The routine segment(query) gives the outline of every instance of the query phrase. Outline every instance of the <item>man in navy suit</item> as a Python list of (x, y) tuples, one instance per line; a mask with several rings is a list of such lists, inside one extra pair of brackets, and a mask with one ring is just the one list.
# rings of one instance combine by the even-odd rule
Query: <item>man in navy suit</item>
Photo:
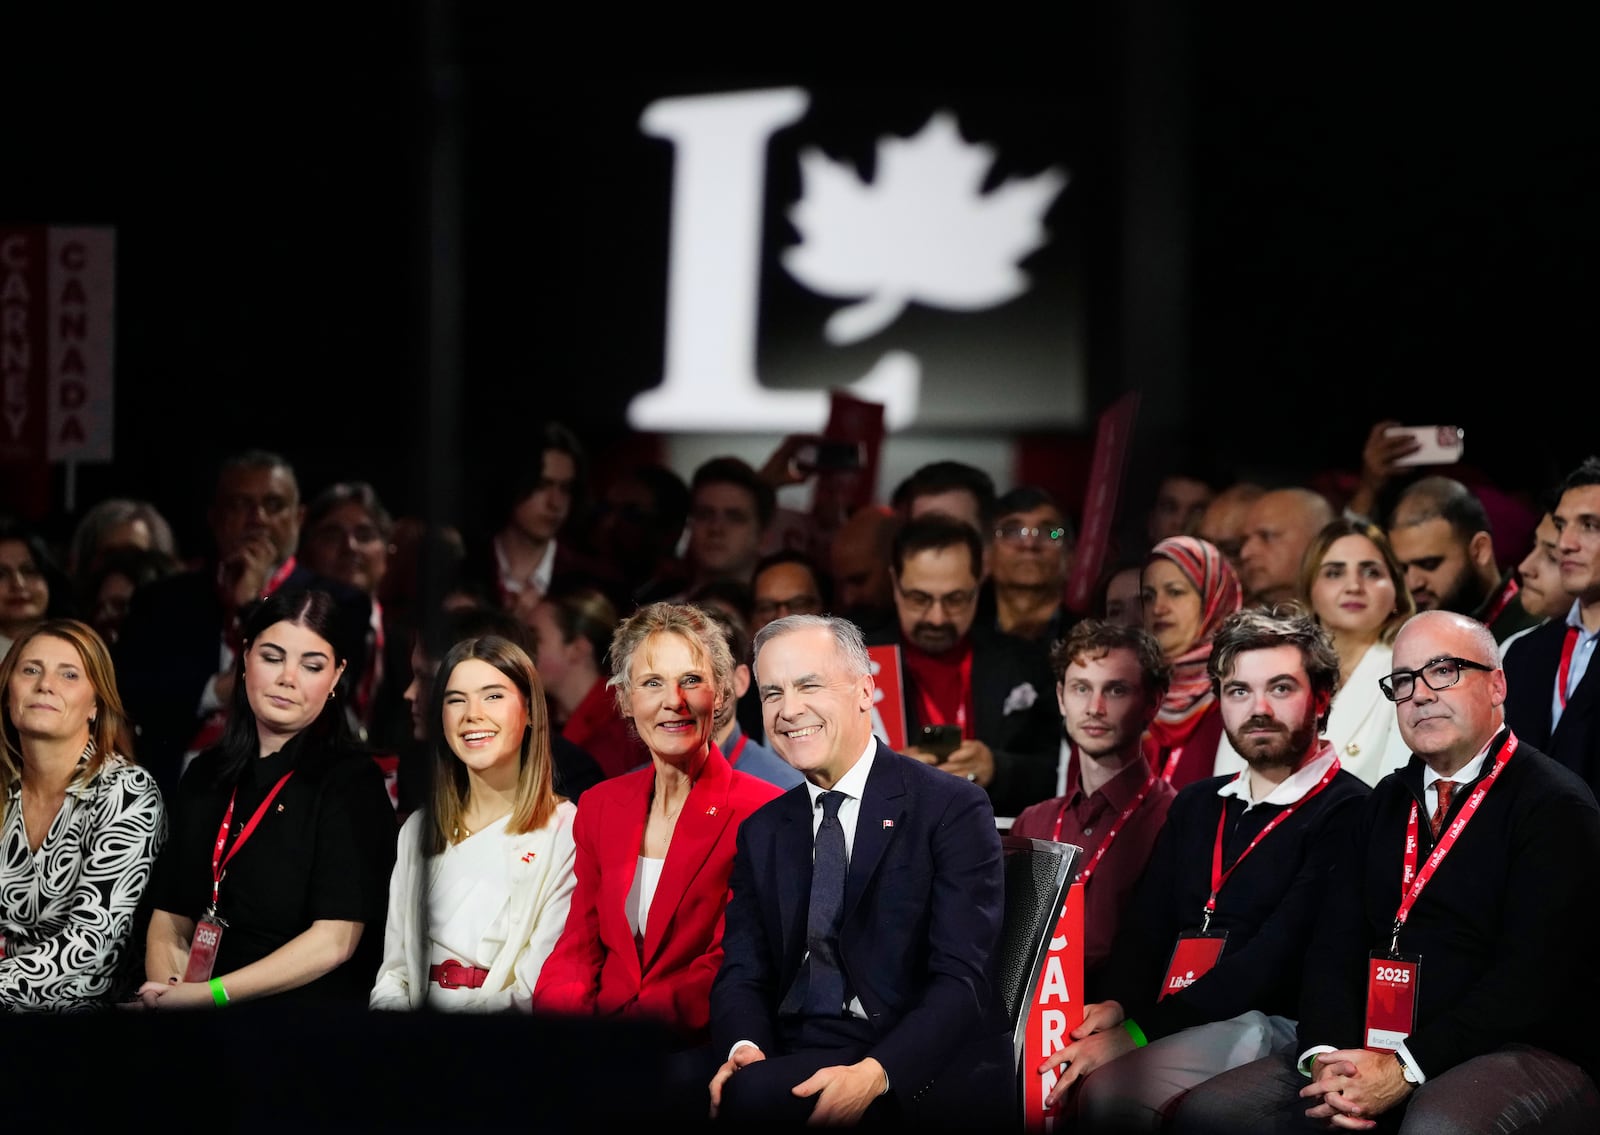
[[(980, 787), (877, 744), (871, 732), (874, 686), (860, 631), (845, 619), (797, 614), (770, 623), (755, 639), (755, 668), (769, 741), (807, 780), (745, 819), (739, 831), (723, 944), (725, 955), (711, 994), (713, 1046), (727, 1057), (710, 1084), (712, 1110), (723, 1122), (762, 1124), (890, 1124), (910, 1119), (956, 1121), (955, 1099), (968, 1106), (966, 1117), (993, 1123), (1010, 1106), (1015, 1070), (1004, 1060), (968, 1063), (961, 1055), (974, 1038), (998, 1037), (1009, 1059), (1011, 1042), (992, 989), (992, 959), (1001, 929), (1003, 894), (1002, 852), (989, 799)], [(843, 793), (833, 801), (846, 848), (842, 914), (826, 939), (807, 926), (814, 879), (826, 878), (819, 829), (832, 823), (824, 793)], [(830, 954), (842, 976), (842, 997), (823, 1011), (805, 993), (823, 984)]]

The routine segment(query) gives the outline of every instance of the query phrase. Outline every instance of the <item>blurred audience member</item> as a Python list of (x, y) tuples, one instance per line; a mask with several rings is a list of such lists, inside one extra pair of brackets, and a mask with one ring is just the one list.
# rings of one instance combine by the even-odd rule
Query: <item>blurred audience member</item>
[(1052, 643), (1061, 637), (1071, 619), (1064, 605), (1064, 590), (1072, 562), (1075, 537), (1068, 519), (1048, 492), (1036, 486), (1023, 486), (1007, 492), (995, 503), (996, 518), (990, 551), (995, 626), (1001, 632), (1029, 640)]
[(1398, 497), (1387, 526), (1389, 540), (1406, 573), (1406, 581), (1418, 610), (1446, 610), (1469, 616), (1488, 626), (1498, 642), (1538, 621), (1524, 610), (1518, 596), (1519, 587), (1513, 571), (1501, 572), (1497, 564), (1488, 514), (1480, 500), (1462, 482), (1443, 476), (1427, 476), (1407, 486)]
[(1335, 517), (1334, 509), (1322, 494), (1303, 487), (1290, 487), (1263, 492), (1248, 508), (1239, 558), (1240, 566), (1239, 578), (1248, 604), (1270, 608), (1280, 603), (1293, 600), (1297, 594), (1300, 568), (1307, 548), (1315, 535)]
[(868, 505), (856, 511), (835, 535), (830, 548), (830, 567), (835, 589), (833, 612), (848, 619), (869, 634), (893, 625), (895, 618), (894, 595), (891, 578), (892, 541), (899, 521), (894, 511), (879, 505)]
[(92, 629), (79, 621), (45, 620), (22, 632), (0, 665), (0, 900), (0, 1012), (73, 1011), (111, 1004), (132, 996), (142, 944), (132, 940), (138, 908), (166, 832), (165, 808), (154, 778), (133, 763), (131, 730), (123, 713), (108, 649)]
[(1240, 556), (1244, 541), (1250, 508), (1267, 490), (1254, 482), (1240, 481), (1222, 488), (1205, 508), (1193, 534), (1217, 547), (1228, 561), (1237, 576), (1241, 570)]
[(175, 562), (179, 562), (179, 554), (170, 524), (154, 505), (146, 501), (124, 498), (107, 498), (86, 511), (75, 526), (68, 548), (66, 571), (76, 581), (82, 581), (96, 565), (100, 556), (111, 549), (128, 547), (161, 552)]
[(748, 463), (734, 456), (711, 458), (696, 469), (692, 475), (687, 544), (684, 553), (689, 573), (688, 594), (714, 580), (731, 580), (748, 588), (776, 507), (775, 492)]
[(795, 551), (779, 551), (764, 557), (757, 565), (753, 576), (750, 626), (752, 635), (774, 619), (791, 614), (819, 614), (831, 609), (833, 599), (831, 581), (821, 567), (806, 553)]
[(1010, 828), (1010, 834), (1072, 843), (1084, 849), (1077, 880), (1085, 886), (1084, 940), (1085, 992), (1091, 1000), (1101, 999), (1099, 972), (1109, 956), (1121, 915), (1149, 859), (1175, 790), (1152, 771), (1143, 752), (1143, 736), (1154, 720), (1170, 679), (1170, 668), (1157, 641), (1141, 628), (1088, 619), (1079, 622), (1052, 648), (1051, 659), (1065, 735), (1069, 742), (1064, 794), (1022, 810)]
[(531, 625), (536, 642), (535, 659), (553, 710), (553, 724), (565, 739), (585, 751), (595, 761), (604, 777), (617, 776), (640, 767), (650, 759), (643, 742), (617, 707), (616, 695), (607, 683), (608, 651), (619, 621), (610, 600), (596, 588), (572, 587), (553, 592), (536, 608)]
[(997, 495), (993, 479), (984, 471), (966, 463), (946, 460), (923, 465), (900, 482), (892, 493), (891, 504), (902, 520), (911, 520), (929, 513), (940, 513), (968, 524), (985, 537), (993, 525)]
[(1209, 481), (1194, 471), (1173, 471), (1162, 477), (1157, 486), (1153, 502), (1147, 515), (1146, 534), (1152, 547), (1168, 537), (1182, 535), (1195, 535), (1202, 516), (1216, 494), (1216, 489)]
[(1516, 570), (1520, 589), (1518, 597), (1527, 613), (1541, 621), (1509, 636), (1500, 643), (1500, 655), (1503, 661), (1512, 644), (1526, 636), (1549, 619), (1563, 617), (1571, 608), (1574, 596), (1565, 590), (1562, 583), (1558, 548), (1560, 535), (1555, 525), (1552, 502), (1551, 509), (1547, 509), (1536, 527), (1532, 546)]
[(356, 736), (380, 749), (399, 746), (409, 732), (409, 717), (402, 694), (410, 679), (406, 671), (407, 644), (406, 629), (392, 620), (379, 598), (391, 562), (393, 520), (370, 484), (358, 481), (334, 483), (323, 490), (308, 504), (300, 542), (299, 559), (317, 576), (336, 581), (367, 594), (371, 607), (360, 682), (347, 708)]
[[(936, 512), (906, 523), (896, 534), (893, 550), (893, 575), (898, 622), (894, 630), (877, 638), (900, 647), (909, 756), (979, 784), (989, 793), (996, 815), (1013, 817), (1023, 808), (1053, 795), (1059, 754), (1060, 718), (1049, 692), (1053, 685), (1044, 648), (976, 624), (977, 596), (982, 580), (982, 546), (979, 531), (966, 522)], [(960, 742), (948, 754), (921, 747), (922, 726), (955, 726)]]
[(0, 520), (0, 655), (33, 624), (47, 617), (73, 617), (77, 611), (68, 576), (58, 567), (46, 539), (33, 528), (18, 521)]
[(1141, 597), (1145, 628), (1156, 638), (1172, 671), (1170, 683), (1150, 732), (1149, 754), (1153, 770), (1178, 790), (1211, 775), (1223, 734), (1222, 714), (1207, 670), (1214, 635), (1225, 619), (1241, 608), (1241, 586), (1218, 548), (1194, 537), (1172, 537), (1154, 546), (1144, 567)]
[(1141, 593), (1143, 568), (1142, 562), (1113, 567), (1102, 586), (1096, 608), (1097, 615), (1110, 623), (1133, 627), (1144, 627)]
[(82, 578), (78, 598), (78, 608), (98, 634), (110, 645), (115, 646), (135, 591), (140, 587), (176, 573), (180, 567), (172, 557), (153, 547), (118, 546), (106, 549)]
[(633, 466), (607, 485), (590, 532), (589, 544), (597, 558), (616, 567), (621, 575), (629, 606), (651, 602), (683, 591), (687, 585), (687, 569), (676, 553), (688, 518), (690, 495), (688, 485), (674, 472), (663, 465), (648, 463)]
[(512, 641), (492, 635), (464, 639), (453, 646), (441, 663), (429, 703), (436, 746), (432, 808), (411, 814), (400, 833), (397, 859), (391, 879), (382, 965), (368, 999), (372, 1009), (529, 1010), (540, 971), (566, 921), (575, 884), (574, 806), (554, 791), (545, 696), (529, 655)]

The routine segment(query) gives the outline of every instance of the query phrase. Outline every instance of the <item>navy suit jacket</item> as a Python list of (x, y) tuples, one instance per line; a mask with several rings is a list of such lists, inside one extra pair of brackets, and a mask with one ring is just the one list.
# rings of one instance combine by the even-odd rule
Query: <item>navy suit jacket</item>
[(1600, 796), (1600, 663), (1591, 662), (1564, 709), (1556, 729), (1551, 731), (1551, 706), (1566, 628), (1565, 619), (1552, 618), (1512, 645), (1503, 662), (1507, 681), (1506, 720), (1519, 738), (1577, 773)]
[[(933, 1081), (982, 1026), (993, 1024), (992, 957), (1000, 936), (1003, 901), (1002, 851), (989, 799), (977, 786), (892, 751), (879, 743), (861, 802), (847, 878), (840, 951), (849, 990), (860, 1000), (876, 1039), (871, 1053), (884, 1066), (895, 1093), (912, 1100)], [(812, 809), (806, 785), (796, 786), (749, 817), (739, 828), (723, 944), (725, 955), (711, 993), (713, 1041), (719, 1055), (741, 1040), (751, 1040), (770, 1056), (783, 1051), (777, 1010), (804, 961), (813, 844)]]

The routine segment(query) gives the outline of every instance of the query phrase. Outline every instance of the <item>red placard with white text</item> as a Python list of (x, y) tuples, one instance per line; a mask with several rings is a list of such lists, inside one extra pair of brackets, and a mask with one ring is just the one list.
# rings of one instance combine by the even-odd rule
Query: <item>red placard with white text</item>
[(901, 667), (901, 654), (899, 645), (868, 646), (867, 652), (872, 664), (875, 686), (873, 716), (873, 733), (891, 749), (902, 753), (907, 745), (907, 732), (903, 692), (904, 688)]
[(1138, 392), (1127, 392), (1101, 414), (1098, 422), (1090, 475), (1084, 498), (1081, 529), (1064, 595), (1065, 606), (1079, 615), (1088, 612), (1110, 543), (1111, 533), (1126, 457), (1130, 447), (1139, 404)]
[(1048, 1056), (1070, 1043), (1068, 1033), (1083, 1021), (1084, 939), (1084, 884), (1075, 882), (1069, 889), (1045, 963), (1044, 971), (1034, 1003), (1028, 1008), (1022, 1068), (1024, 1129), (1031, 1132), (1050, 1132), (1062, 1116), (1045, 1108), (1044, 1099), (1058, 1080), (1053, 1071), (1040, 1077), (1035, 1071)]

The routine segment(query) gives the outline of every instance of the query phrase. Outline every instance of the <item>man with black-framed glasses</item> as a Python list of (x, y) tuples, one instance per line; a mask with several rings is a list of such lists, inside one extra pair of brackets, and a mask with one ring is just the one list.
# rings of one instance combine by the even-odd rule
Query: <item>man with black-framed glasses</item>
[(1074, 620), (1063, 603), (1066, 582), (1073, 562), (1074, 536), (1072, 526), (1050, 493), (1036, 486), (1020, 486), (1003, 495), (998, 502), (990, 552), (995, 628), (1002, 632), (1047, 645), (1061, 638)]
[(1414, 758), (1375, 787), (1351, 845), (1342, 851), (1308, 952), (1295, 1055), (1266, 1058), (1212, 1079), (1191, 1092), (1175, 1114), (1174, 1131), (1305, 1131), (1308, 1116), (1322, 1127), (1393, 1129), (1402, 1116), (1406, 1131), (1594, 1131), (1600, 1122), (1593, 1021), (1600, 1004), (1586, 928), (1600, 883), (1600, 810), (1587, 784), (1504, 725), (1506, 682), (1493, 635), (1484, 624), (1461, 614), (1434, 609), (1407, 622), (1394, 643), (1394, 669), (1381, 682)]
[[(935, 513), (906, 522), (893, 538), (890, 572), (897, 614), (896, 628), (868, 639), (872, 645), (894, 644), (900, 647), (908, 755), (979, 784), (989, 792), (996, 816), (1015, 817), (1025, 806), (1054, 796), (1060, 722), (1047, 655), (1040, 645), (1002, 634), (977, 617), (985, 567), (982, 539), (971, 524)], [(941, 751), (922, 739), (922, 726), (948, 726), (958, 737), (953, 748)]]

